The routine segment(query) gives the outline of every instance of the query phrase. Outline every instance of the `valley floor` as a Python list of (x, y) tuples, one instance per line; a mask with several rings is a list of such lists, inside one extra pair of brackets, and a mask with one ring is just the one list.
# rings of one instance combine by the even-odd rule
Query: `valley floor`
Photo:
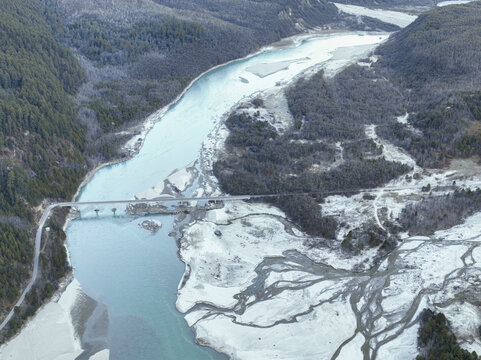
[[(428, 195), (420, 190), (429, 183), (434, 195), (447, 193), (454, 180), (459, 188), (475, 188), (481, 186), (481, 167), (473, 160), (454, 160), (449, 168), (442, 170), (421, 169), (404, 151), (377, 137), (374, 126), (366, 126), (366, 135), (382, 146), (385, 159), (404, 163), (412, 167), (411, 176), (417, 174), (414, 178), (403, 176), (382, 187), (370, 191), (374, 196), (367, 198), (362, 194), (351, 196), (329, 196), (322, 206), (324, 214), (338, 216), (340, 225), (336, 240), (321, 246), (313, 245), (312, 239), (294, 227), (281, 211), (269, 205), (227, 202), (223, 208), (207, 211), (205, 217), (194, 220), (185, 227), (180, 244), (180, 257), (186, 264), (186, 272), (178, 293), (177, 308), (186, 314), (186, 321), (194, 329), (197, 341), (237, 359), (293, 358), (314, 359), (399, 359), (414, 358), (417, 353), (418, 315), (426, 307), (443, 312), (451, 323), (462, 347), (481, 353), (481, 340), (476, 336), (481, 314), (477, 306), (476, 294), (481, 290), (481, 232), (479, 228), (480, 213), (467, 218), (464, 223), (427, 237), (402, 234), (402, 243), (384, 259), (379, 256), (376, 249), (367, 250), (356, 256), (346, 255), (340, 248), (341, 241), (350, 230), (364, 224), (377, 224), (380, 228), (388, 220), (396, 220), (405, 205)], [(205, 193), (216, 191), (215, 178), (209, 176), (213, 159), (223, 145), (226, 131), (221, 125), (204, 144), (201, 160)]]

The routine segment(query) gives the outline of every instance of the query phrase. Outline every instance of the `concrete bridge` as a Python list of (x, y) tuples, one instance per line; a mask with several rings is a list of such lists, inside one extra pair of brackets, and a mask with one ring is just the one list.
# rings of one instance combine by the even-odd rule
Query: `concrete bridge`
[(283, 196), (278, 194), (274, 195), (270, 194), (268, 195), (240, 195), (209, 197), (190, 197), (186, 198), (182, 197), (177, 198), (173, 197), (161, 197), (150, 199), (115, 200), (90, 201), (70, 202), (63, 202), (52, 204), (50, 211), (54, 208), (61, 207), (76, 207), (86, 205), (106, 205), (123, 204), (166, 203), (182, 202), (195, 201), (222, 201), (245, 200), (256, 198), (268, 197)]

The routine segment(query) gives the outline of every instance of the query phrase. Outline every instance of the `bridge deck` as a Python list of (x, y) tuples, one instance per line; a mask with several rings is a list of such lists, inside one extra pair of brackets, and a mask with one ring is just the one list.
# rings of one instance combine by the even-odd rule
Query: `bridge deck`
[[(123, 204), (150, 203), (154, 202), (157, 203), (182, 202), (193, 201), (223, 201), (246, 200), (258, 198), (284, 197), (289, 196), (323, 195), (350, 193), (375, 192), (384, 191), (382, 192), (409, 190), (419, 190), (421, 186), (387, 186), (383, 188), (372, 188), (348, 190), (328, 191), (293, 193), (265, 194), (251, 195), (231, 195), (208, 197), (177, 197), (160, 197), (151, 199), (109, 200), (90, 201), (68, 202), (61, 202), (50, 205), (53, 207), (66, 207), (71, 206), (94, 205)], [(451, 186), (453, 191), (457, 186)]]

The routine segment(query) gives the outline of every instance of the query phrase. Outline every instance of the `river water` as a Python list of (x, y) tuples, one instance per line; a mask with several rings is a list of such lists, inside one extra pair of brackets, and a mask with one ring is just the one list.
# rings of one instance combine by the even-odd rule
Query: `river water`
[[(109, 343), (110, 359), (220, 359), (225, 357), (195, 343), (193, 333), (175, 307), (177, 287), (184, 271), (184, 265), (178, 258), (176, 240), (169, 236), (174, 220), (172, 216), (148, 216), (162, 221), (163, 227), (154, 235), (138, 226), (145, 218), (127, 217), (121, 208), (114, 219), (109, 207), (100, 208), (100, 215), (96, 216), (93, 207), (83, 207), (82, 218), (71, 222), (67, 230), (68, 248), (77, 279), (87, 294), (107, 306), (110, 320)], [(333, 72), (355, 59), (364, 57), (379, 43), (387, 38), (387, 34), (373, 33), (340, 33), (299, 38), (290, 46), (269, 48), (251, 57), (222, 66), (203, 75), (186, 92), (163, 116), (155, 115), (158, 120), (147, 136), (140, 153), (128, 161), (103, 168), (87, 183), (78, 196), (78, 201), (128, 199), (152, 187), (175, 170), (183, 167), (198, 158), (202, 143), (227, 111), (241, 100), (256, 93), (288, 84), (298, 75), (315, 66), (322, 66)], [(258, 73), (267, 67), (280, 71), (268, 75)]]

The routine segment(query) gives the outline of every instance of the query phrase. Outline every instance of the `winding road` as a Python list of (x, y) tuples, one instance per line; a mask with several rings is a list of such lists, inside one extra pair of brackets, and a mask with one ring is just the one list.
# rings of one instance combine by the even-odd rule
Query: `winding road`
[(15, 305), (8, 314), (0, 325), (0, 330), (2, 330), (11, 319), (13, 317), (16, 307), (21, 305), (23, 302), (27, 293), (30, 291), (35, 281), (38, 274), (38, 270), (39, 258), (40, 252), (41, 240), (43, 229), (45, 223), (48, 218), (51, 211), (59, 205), (57, 204), (52, 204), (46, 208), (39, 222), (39, 226), (36, 233), (35, 244), (35, 251), (33, 271), (31, 279), (22, 293)]

